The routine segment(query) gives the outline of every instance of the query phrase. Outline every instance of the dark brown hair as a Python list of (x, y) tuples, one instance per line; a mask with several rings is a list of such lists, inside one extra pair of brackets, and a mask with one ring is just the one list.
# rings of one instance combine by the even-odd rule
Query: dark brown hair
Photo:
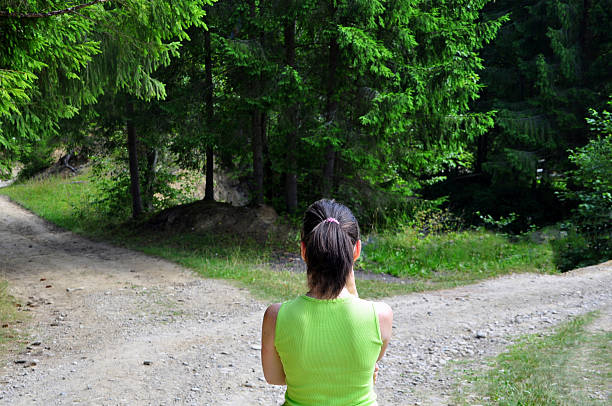
[(304, 215), (301, 239), (306, 248), (306, 258), (309, 288), (316, 291), (325, 298), (334, 298), (339, 294), (345, 285), (348, 276), (353, 266), (353, 249), (359, 238), (359, 227), (357, 221), (351, 211), (345, 206), (332, 200), (323, 199), (315, 202), (307, 209)]

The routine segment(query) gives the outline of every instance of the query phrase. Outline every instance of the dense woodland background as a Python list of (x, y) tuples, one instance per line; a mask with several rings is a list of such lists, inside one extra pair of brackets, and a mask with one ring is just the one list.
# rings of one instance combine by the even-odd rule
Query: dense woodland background
[(206, 177), (205, 200), (214, 200), (215, 177), (220, 173), (246, 185), (251, 205), (269, 204), (290, 218), (319, 197), (334, 197), (353, 209), (365, 229), (399, 228), (425, 213), (449, 227), (489, 226), (512, 234), (553, 224), (560, 230), (558, 266), (563, 269), (612, 258), (612, 65), (612, 0), (370, 0), (320, 1), (98, 0), (78, 2), (62, 0), (0, 0), (0, 170), (6, 177), (19, 162), (25, 179), (57, 161), (54, 151), (63, 151), (62, 161), (67, 167), (88, 161), (99, 192), (93, 201), (97, 210), (119, 218), (145, 219), (159, 210), (189, 201), (188, 188), (190, 175), (200, 173)]

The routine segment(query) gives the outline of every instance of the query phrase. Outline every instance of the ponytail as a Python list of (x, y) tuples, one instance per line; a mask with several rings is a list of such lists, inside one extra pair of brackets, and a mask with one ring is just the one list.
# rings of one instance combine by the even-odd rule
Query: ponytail
[(302, 238), (306, 248), (306, 257), (308, 281), (310, 288), (317, 291), (323, 298), (332, 298), (337, 296), (343, 288), (353, 266), (353, 249), (359, 238), (359, 229), (356, 219), (348, 208), (332, 200), (323, 199), (314, 203), (306, 210), (303, 221)]

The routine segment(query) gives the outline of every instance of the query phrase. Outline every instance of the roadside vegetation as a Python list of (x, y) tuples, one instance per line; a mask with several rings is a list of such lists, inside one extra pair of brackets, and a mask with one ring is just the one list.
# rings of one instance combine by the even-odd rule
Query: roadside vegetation
[[(207, 277), (235, 280), (247, 287), (257, 296), (275, 300), (285, 299), (303, 292), (305, 287), (305, 274), (289, 270), (275, 259), (278, 253), (298, 253), (297, 230), (292, 240), (262, 243), (229, 235), (212, 235), (193, 233), (162, 233), (135, 231), (127, 212), (125, 217), (102, 215), (91, 207), (99, 200), (96, 185), (86, 171), (75, 177), (50, 176), (44, 179), (19, 182), (0, 191), (33, 212), (61, 227), (95, 239), (105, 240), (179, 263)], [(359, 293), (365, 297), (380, 297), (410, 292), (451, 287), (513, 272), (555, 272), (550, 244), (546, 242), (534, 242), (527, 236), (510, 236), (481, 229), (424, 234), (420, 223), (393, 231), (386, 231), (363, 236), (364, 246), (362, 258), (356, 267), (371, 272), (393, 275), (402, 278), (393, 283), (377, 280), (357, 280)]]
[(457, 281), (469, 281), (514, 272), (553, 272), (555, 269), (552, 261), (550, 245), (546, 243), (534, 243), (526, 236), (513, 237), (480, 229), (467, 231), (457, 231), (440, 234), (423, 235), (413, 228), (408, 228), (399, 232), (384, 234), (371, 237), (373, 241), (364, 248), (364, 267), (370, 271), (389, 274), (400, 277), (405, 277), (434, 279), (452, 278)]
[(474, 372), (467, 378), (473, 382), (472, 388), (476, 393), (471, 397), (465, 390), (460, 396), (459, 404), (465, 404), (467, 397), (470, 404), (478, 403), (505, 406), (517, 405), (530, 406), (575, 405), (608, 405), (612, 400), (608, 386), (612, 379), (612, 332), (591, 332), (588, 327), (598, 318), (598, 313), (589, 313), (559, 326), (548, 335), (538, 334), (526, 336), (506, 351), (494, 358), (487, 373)]

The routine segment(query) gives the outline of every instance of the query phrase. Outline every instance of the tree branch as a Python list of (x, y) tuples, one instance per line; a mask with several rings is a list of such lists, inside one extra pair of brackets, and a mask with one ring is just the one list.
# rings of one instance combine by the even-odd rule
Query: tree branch
[(89, 2), (64, 9), (40, 13), (20, 13), (4, 11), (0, 11), (0, 17), (9, 18), (44, 18), (63, 14), (72, 13), (80, 9), (101, 3), (104, 3), (111, 0), (93, 0)]

